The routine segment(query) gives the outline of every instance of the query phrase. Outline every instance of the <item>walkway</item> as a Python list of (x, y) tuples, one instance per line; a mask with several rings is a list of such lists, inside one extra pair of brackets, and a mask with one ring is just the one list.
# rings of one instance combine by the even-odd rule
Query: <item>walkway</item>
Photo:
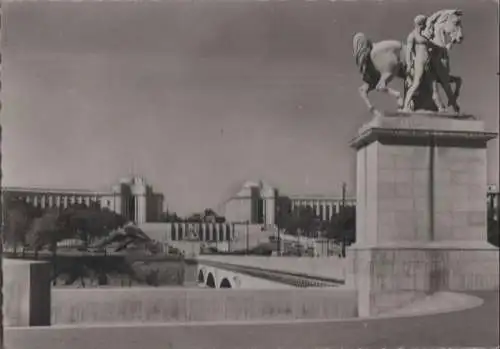
[(160, 349), (295, 349), (355, 348), (438, 347), (494, 347), (499, 345), (499, 310), (498, 292), (472, 293), (484, 299), (485, 303), (479, 307), (459, 312), (426, 316), (362, 321), (326, 322), (231, 324), (203, 324), (189, 325), (127, 326), (75, 328), (31, 329), (6, 329), (5, 340), (7, 349), (64, 349), (68, 348), (77, 349), (89, 348), (98, 349), (135, 349), (139, 348)]
[(281, 271), (275, 271), (263, 268), (246, 266), (214, 261), (199, 259), (200, 265), (205, 265), (250, 276), (284, 284), (296, 287), (306, 288), (309, 287), (335, 287), (344, 284), (344, 281), (339, 279), (333, 279), (316, 276), (311, 276), (304, 274)]

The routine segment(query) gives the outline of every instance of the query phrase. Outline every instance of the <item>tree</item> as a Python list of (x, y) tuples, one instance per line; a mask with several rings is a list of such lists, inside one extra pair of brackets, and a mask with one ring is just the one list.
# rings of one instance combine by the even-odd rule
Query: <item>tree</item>
[(167, 211), (167, 212), (162, 213), (160, 220), (160, 221), (165, 222), (180, 222), (181, 220), (181, 218), (175, 212), (171, 212)]
[(355, 207), (347, 206), (340, 210), (340, 212), (332, 216), (330, 221), (326, 228), (327, 238), (332, 239), (336, 242), (341, 244), (342, 248), (342, 256), (345, 257), (345, 249), (347, 245), (354, 243), (356, 238), (355, 234), (356, 230), (355, 217)]
[(106, 236), (112, 231), (124, 226), (125, 222), (124, 217), (106, 208), (102, 209), (98, 207), (87, 207), (84, 205), (74, 205), (67, 208), (60, 213), (59, 220), (68, 232), (70, 236), (79, 238), (84, 244), (86, 249), (94, 239)]
[(14, 254), (16, 254), (18, 245), (24, 245), (26, 240), (26, 236), (34, 219), (42, 215), (42, 211), (38, 208), (36, 208), (32, 205), (20, 199), (6, 197), (4, 209), (5, 209), (5, 242), (14, 248)]
[(298, 236), (296, 235), (309, 236), (314, 236), (320, 227), (320, 221), (316, 215), (312, 207), (308, 206), (304, 207), (300, 207), (292, 212), (282, 213), (280, 216), (280, 223), (279, 221), (280, 228), (285, 230), (288, 234)]
[(38, 251), (48, 244), (55, 258), (57, 248), (57, 242), (67, 238), (71, 237), (71, 232), (67, 230), (60, 218), (59, 212), (55, 210), (47, 210), (42, 216), (35, 219), (30, 228), (27, 238), (27, 243), (34, 248), (36, 257), (38, 255)]
[(115, 252), (123, 251), (129, 249), (142, 249), (154, 255), (160, 253), (162, 249), (161, 244), (157, 241), (152, 239), (139, 228), (134, 225), (126, 225), (123, 229), (112, 232), (101, 240), (93, 245), (93, 247), (102, 248), (114, 244), (114, 243), (119, 245), (115, 248)]

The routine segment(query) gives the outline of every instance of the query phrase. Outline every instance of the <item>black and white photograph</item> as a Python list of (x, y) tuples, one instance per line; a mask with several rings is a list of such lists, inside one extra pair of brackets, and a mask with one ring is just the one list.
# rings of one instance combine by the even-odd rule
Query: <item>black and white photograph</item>
[(500, 348), (499, 257), (499, 0), (0, 0), (0, 230), (0, 349), (187, 349)]

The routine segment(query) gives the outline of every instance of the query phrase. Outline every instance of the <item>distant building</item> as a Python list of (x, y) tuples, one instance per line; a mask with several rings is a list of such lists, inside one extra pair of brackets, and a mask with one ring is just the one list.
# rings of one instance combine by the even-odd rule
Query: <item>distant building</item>
[(155, 193), (152, 187), (145, 182), (145, 180), (139, 177), (121, 179), (118, 184), (113, 186), (110, 191), (98, 191), (66, 189), (35, 188), (19, 187), (2, 187), (2, 195), (4, 202), (7, 197), (14, 197), (30, 203), (36, 207), (45, 208), (65, 208), (72, 204), (79, 203), (89, 205), (93, 203), (122, 215), (128, 220), (132, 221), (138, 224), (153, 221), (158, 221), (163, 211), (163, 194)]
[[(277, 189), (266, 183), (261, 181), (247, 181), (240, 186), (224, 203), (222, 209), (227, 220), (231, 222), (248, 222), (252, 224), (275, 225), (277, 216), (282, 212), (291, 212), (300, 207), (311, 207), (321, 220), (328, 220), (336, 213), (338, 213), (342, 204), (342, 198), (337, 196), (317, 195), (288, 195), (281, 193)], [(345, 206), (355, 206), (355, 199), (348, 196), (345, 200)]]

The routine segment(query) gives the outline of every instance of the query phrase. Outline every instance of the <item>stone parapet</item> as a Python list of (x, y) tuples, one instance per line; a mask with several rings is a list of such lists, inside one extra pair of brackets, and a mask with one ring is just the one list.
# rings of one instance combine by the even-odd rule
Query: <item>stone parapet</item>
[(357, 316), (356, 294), (353, 290), (319, 289), (242, 290), (234, 289), (181, 289), (155, 288), (111, 289), (53, 289), (52, 321), (53, 325), (74, 324), (137, 323), (141, 322), (160, 323), (231, 321), (299, 320), (312, 319), (331, 319), (352, 318)]
[(46, 326), (50, 325), (51, 293), (51, 284), (50, 284), (51, 272), (50, 263), (9, 259), (4, 259), (3, 264), (3, 270), (4, 282), (3, 286), (4, 302), (3, 306), (4, 320), (4, 326), (11, 327)]

